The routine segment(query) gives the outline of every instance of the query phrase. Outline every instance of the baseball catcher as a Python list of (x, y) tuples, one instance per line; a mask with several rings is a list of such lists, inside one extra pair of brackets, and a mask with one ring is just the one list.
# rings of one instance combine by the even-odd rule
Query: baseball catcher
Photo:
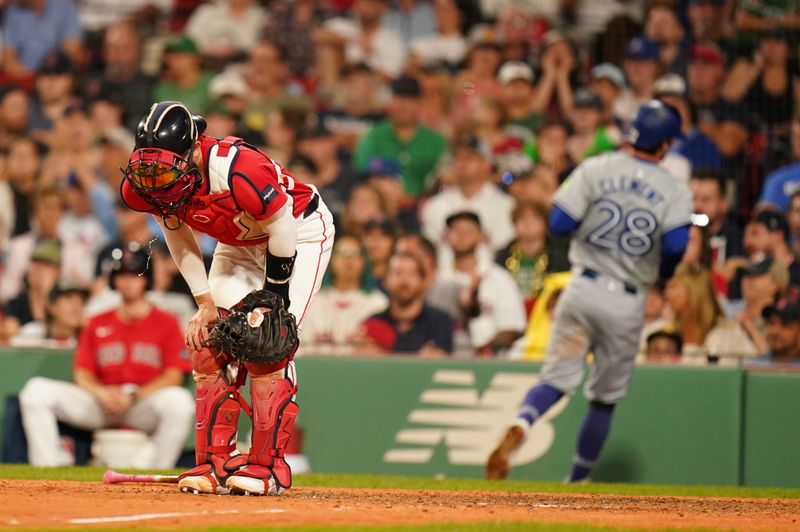
[[(180, 476), (179, 487), (183, 492), (278, 495), (291, 486), (291, 471), (283, 456), (297, 416), (297, 377), (293, 357), (298, 345), (297, 330), (312, 299), (318, 291), (330, 257), (334, 233), (332, 217), (315, 188), (298, 181), (269, 156), (237, 137), (213, 138), (203, 134), (207, 123), (179, 102), (169, 101), (154, 104), (135, 130), (136, 146), (123, 173), (121, 198), (132, 209), (151, 213), (162, 227), (169, 250), (199, 305), (187, 328), (184, 339), (190, 349), (196, 389), (196, 467)], [(252, 409), (253, 432), (249, 455), (238, 454), (236, 446), (239, 412)], [(208, 273), (194, 232), (206, 233), (218, 241)], [(239, 394), (239, 389), (250, 375), (250, 407)]]

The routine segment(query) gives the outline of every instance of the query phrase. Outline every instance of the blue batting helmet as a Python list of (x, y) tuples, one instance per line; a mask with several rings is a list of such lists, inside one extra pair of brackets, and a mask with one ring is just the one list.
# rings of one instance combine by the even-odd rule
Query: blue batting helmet
[(651, 100), (640, 107), (626, 131), (625, 140), (636, 148), (651, 149), (659, 146), (662, 142), (671, 140), (681, 135), (681, 118), (677, 111), (672, 107), (657, 100)]

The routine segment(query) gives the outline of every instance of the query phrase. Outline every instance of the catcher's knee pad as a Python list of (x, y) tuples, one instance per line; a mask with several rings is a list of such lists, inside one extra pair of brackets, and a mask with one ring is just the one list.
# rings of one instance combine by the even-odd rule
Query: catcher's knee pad
[(237, 386), (228, 384), (218, 371), (211, 374), (194, 373), (194, 377), (196, 384), (196, 431), (195, 435), (196, 461), (198, 465), (211, 463), (211, 457), (217, 455), (224, 456), (226, 461), (236, 449), (236, 443), (239, 415), (241, 407)]
[(250, 390), (253, 413), (253, 424), (252, 445), (248, 460), (249, 465), (245, 470), (249, 468), (256, 470), (261, 469), (249, 466), (262, 466), (270, 470), (279, 488), (289, 488), (291, 484), (291, 470), (284, 458), (285, 449), (293, 432), (298, 406), (292, 399), (298, 389), (287, 378), (251, 377)]

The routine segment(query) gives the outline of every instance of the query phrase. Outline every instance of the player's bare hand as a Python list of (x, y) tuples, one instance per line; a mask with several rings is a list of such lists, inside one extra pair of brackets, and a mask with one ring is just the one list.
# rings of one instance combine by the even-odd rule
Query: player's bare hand
[(189, 321), (185, 336), (186, 345), (191, 349), (198, 351), (203, 348), (204, 343), (209, 339), (209, 326), (218, 319), (219, 315), (216, 306), (212, 303), (208, 302), (204, 302), (199, 305), (198, 310)]
[(123, 392), (119, 387), (113, 386), (104, 386), (95, 393), (103, 410), (109, 414), (114, 415), (120, 415), (129, 409), (133, 401), (132, 397), (128, 394)]

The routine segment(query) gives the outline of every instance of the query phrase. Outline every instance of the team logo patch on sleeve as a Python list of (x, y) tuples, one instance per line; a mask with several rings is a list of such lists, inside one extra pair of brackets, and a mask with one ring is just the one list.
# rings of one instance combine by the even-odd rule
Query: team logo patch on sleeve
[(277, 193), (275, 189), (271, 184), (267, 184), (264, 188), (259, 191), (260, 198), (265, 205), (269, 203), (276, 197)]

